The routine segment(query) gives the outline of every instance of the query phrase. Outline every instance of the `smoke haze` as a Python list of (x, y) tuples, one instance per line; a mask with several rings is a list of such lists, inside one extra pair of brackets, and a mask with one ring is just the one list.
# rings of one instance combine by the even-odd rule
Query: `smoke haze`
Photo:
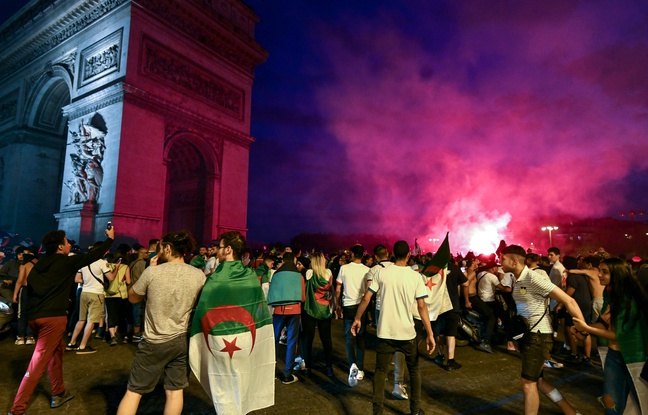
[[(421, 1), (398, 5), (377, 2), (365, 7), (334, 2), (326, 7), (301, 5), (288, 11), (267, 6), (254, 7), (261, 18), (256, 39), (271, 52), (269, 62), (257, 70), (255, 90), (266, 89), (263, 83), (277, 81), (274, 87), (253, 97), (253, 133), (258, 141), (253, 147), (251, 177), (250, 235), (270, 240), (288, 238), (299, 231), (392, 233), (409, 238), (441, 238), (449, 229), (453, 251), (470, 249), (492, 252), (501, 238), (527, 245), (542, 232), (527, 225), (534, 219), (566, 214), (579, 217), (602, 216), (646, 203), (636, 186), (648, 177), (648, 6), (638, 2), (434, 2)], [(292, 27), (284, 37), (275, 33), (279, 25)], [(265, 194), (262, 188), (271, 192), (254, 202), (254, 193)], [(262, 157), (263, 171), (256, 169)]]

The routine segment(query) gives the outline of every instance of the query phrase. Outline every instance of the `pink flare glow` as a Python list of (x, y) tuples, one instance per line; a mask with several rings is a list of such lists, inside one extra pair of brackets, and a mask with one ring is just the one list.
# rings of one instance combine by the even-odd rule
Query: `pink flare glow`
[[(539, 22), (532, 13), (524, 15), (532, 24), (517, 20), (509, 25), (491, 25), (473, 17), (471, 10), (460, 10), (459, 20), (465, 23), (447, 53), (432, 57), (424, 44), (388, 21), (357, 22), (355, 48), (333, 30), (327, 31), (325, 54), (329, 55), (335, 81), (318, 90), (317, 101), (322, 113), (327, 114), (329, 132), (344, 146), (347, 173), (356, 183), (351, 201), (366, 200), (357, 221), (370, 216), (365, 209), (379, 213), (372, 225), (381, 231), (411, 232), (415, 235), (437, 235), (450, 230), (452, 251), (471, 249), (482, 252), (493, 252), (500, 239), (512, 238), (523, 243), (539, 235), (539, 230), (526, 230), (526, 219), (561, 214), (580, 216), (603, 215), (624, 197), (622, 188), (608, 185), (626, 177), (632, 169), (648, 169), (647, 78), (633, 77), (632, 83), (610, 80), (599, 69), (624, 68), (625, 73), (645, 72), (647, 59), (632, 60), (633, 53), (606, 54), (594, 40), (604, 31), (611, 49), (617, 40), (602, 18), (577, 8)], [(421, 77), (419, 69), (435, 60), (431, 77)], [(646, 46), (630, 49), (647, 56)], [(615, 13), (617, 26), (625, 24)]]

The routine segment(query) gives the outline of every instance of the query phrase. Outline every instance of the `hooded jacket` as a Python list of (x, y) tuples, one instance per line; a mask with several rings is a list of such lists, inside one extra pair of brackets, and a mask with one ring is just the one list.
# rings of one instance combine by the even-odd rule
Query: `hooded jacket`
[(70, 293), (74, 278), (78, 270), (102, 258), (114, 242), (110, 237), (106, 241), (90, 250), (87, 254), (68, 256), (61, 254), (52, 254), (40, 260), (32, 269), (27, 279), (27, 320), (49, 317), (67, 316)]

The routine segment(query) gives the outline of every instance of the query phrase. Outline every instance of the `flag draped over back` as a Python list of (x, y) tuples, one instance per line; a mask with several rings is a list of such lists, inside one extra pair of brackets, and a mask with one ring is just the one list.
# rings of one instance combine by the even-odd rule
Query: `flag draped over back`
[(200, 297), (192, 324), (189, 351), (189, 357), (191, 369), (205, 390), (211, 397), (217, 414), (246, 414), (252, 411), (274, 405), (275, 348), (272, 322), (258, 278), (252, 269), (244, 267), (241, 261), (228, 261), (220, 264), (214, 273), (208, 277)]
[(333, 296), (331, 289), (331, 282), (313, 273), (312, 277), (306, 282), (306, 299), (304, 307), (304, 311), (311, 316), (317, 319), (325, 319), (331, 317), (330, 303)]
[(428, 291), (428, 296), (425, 300), (428, 309), (430, 320), (433, 321), (437, 319), (438, 315), (452, 309), (452, 304), (447, 290), (446, 279), (448, 272), (448, 267), (451, 257), (448, 236), (446, 232), (446, 237), (433, 257), (425, 266), (422, 272), (425, 284)]

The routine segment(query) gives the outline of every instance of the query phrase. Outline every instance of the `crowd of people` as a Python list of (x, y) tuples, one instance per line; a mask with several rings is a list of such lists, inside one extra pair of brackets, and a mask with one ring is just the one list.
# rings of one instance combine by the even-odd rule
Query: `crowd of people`
[[(389, 247), (379, 244), (369, 253), (361, 244), (332, 254), (277, 245), (268, 252), (250, 252), (240, 232), (226, 232), (209, 246), (198, 247), (189, 232), (171, 233), (149, 241), (149, 246), (120, 244), (111, 254), (115, 229), (106, 230), (107, 240), (94, 243), (86, 254), (74, 253), (63, 231), (52, 231), (43, 237), (44, 256), (34, 247), (17, 247), (15, 258), (2, 264), (2, 295), (14, 301), (17, 312), (15, 345), (36, 345), (10, 413), (23, 415), (39, 379), (47, 368), (52, 386), (52, 409), (75, 397), (64, 386), (62, 370), (64, 350), (81, 355), (97, 352), (91, 345), (93, 336), (115, 346), (123, 342), (139, 343), (124, 397), (117, 414), (135, 414), (142, 395), (151, 392), (162, 375), (167, 399), (164, 413), (181, 413), (183, 405), (183, 388), (187, 387), (189, 366), (212, 399), (217, 413), (244, 413), (274, 405), (274, 378), (288, 386), (318, 367), (333, 378), (332, 319), (342, 319), (350, 388), (365, 380), (365, 353), (368, 326), (376, 327), (376, 367), (373, 377), (373, 414), (382, 413), (386, 377), (390, 363), (394, 362), (393, 397), (409, 401), (411, 414), (420, 414), (421, 386), (418, 356), (425, 355), (448, 372), (462, 369), (456, 355), (456, 346), (469, 343), (482, 352), (494, 355), (496, 349), (521, 356), (520, 384), (524, 395), (525, 414), (537, 414), (541, 392), (567, 414), (580, 413), (543, 377), (545, 369), (561, 368), (563, 364), (603, 366), (604, 386), (600, 399), (605, 414), (625, 413), (626, 405), (647, 413), (648, 396), (646, 359), (648, 354), (648, 265), (612, 257), (603, 250), (583, 256), (564, 256), (557, 247), (551, 247), (545, 257), (503, 241), (492, 255), (450, 255), (449, 248), (426, 254), (402, 240)], [(317, 330), (323, 347), (323, 362), (314, 361), (313, 342)]]

